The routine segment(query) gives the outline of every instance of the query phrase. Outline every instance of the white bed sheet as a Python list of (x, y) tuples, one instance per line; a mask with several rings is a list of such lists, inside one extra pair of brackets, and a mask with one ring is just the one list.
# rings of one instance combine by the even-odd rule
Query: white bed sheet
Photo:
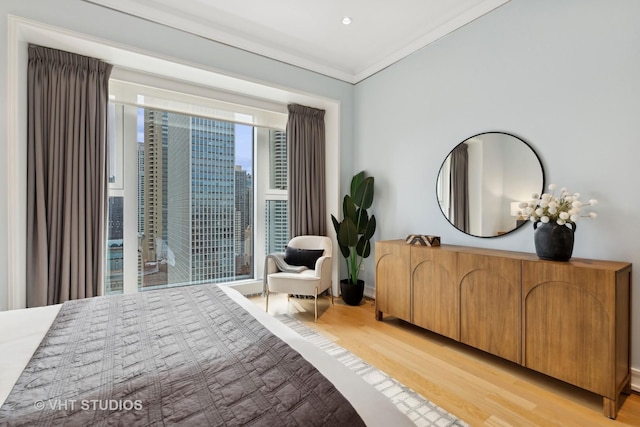
[(42, 307), (5, 311), (0, 312), (0, 406), (4, 403), (13, 386), (28, 363), (61, 308), (61, 304)]
[[(262, 310), (231, 287), (220, 286), (226, 294), (249, 312), (275, 335), (286, 342), (319, 370), (349, 401), (361, 417), (367, 426), (390, 426), (399, 427), (415, 425), (408, 417), (400, 412), (390, 400), (341, 363)], [(59, 311), (61, 305), (0, 312), (0, 406), (5, 401), (15, 383), (31, 358)]]

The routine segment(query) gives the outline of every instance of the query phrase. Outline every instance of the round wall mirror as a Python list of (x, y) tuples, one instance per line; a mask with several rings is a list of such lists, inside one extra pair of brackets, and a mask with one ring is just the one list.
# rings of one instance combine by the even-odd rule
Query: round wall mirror
[(473, 136), (458, 144), (448, 155), (441, 166), (437, 181), (437, 194), (439, 205), (444, 215), (451, 224), (459, 230), (476, 237), (496, 237), (510, 232), (527, 222), (518, 214), (520, 202), (531, 200), (533, 194), (541, 194), (544, 187), (544, 175), (542, 165), (537, 155), (525, 141), (510, 134), (499, 132), (489, 132)]

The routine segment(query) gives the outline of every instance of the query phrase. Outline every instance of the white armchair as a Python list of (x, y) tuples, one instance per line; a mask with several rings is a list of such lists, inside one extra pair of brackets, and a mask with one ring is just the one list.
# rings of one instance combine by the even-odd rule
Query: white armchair
[(270, 254), (265, 261), (265, 275), (266, 311), (268, 311), (269, 297), (270, 292), (314, 296), (315, 308), (314, 320), (317, 321), (318, 313), (318, 295), (328, 289), (333, 305), (332, 280), (332, 243), (330, 237), (307, 235), (295, 237), (289, 241), (287, 247), (306, 250), (323, 250), (322, 254), (315, 262), (314, 268), (303, 268), (287, 265), (283, 258), (283, 254)]

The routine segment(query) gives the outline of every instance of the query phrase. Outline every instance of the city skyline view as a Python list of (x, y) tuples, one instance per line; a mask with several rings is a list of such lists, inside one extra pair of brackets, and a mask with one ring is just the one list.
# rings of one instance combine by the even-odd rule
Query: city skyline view
[[(254, 180), (253, 176), (254, 128), (250, 126), (156, 110), (137, 108), (137, 163), (138, 289), (144, 289), (205, 282), (226, 282), (253, 277), (254, 267), (254, 205)], [(122, 290), (123, 262), (124, 197), (109, 197), (108, 274), (107, 289), (113, 291)], [(265, 205), (266, 249), (282, 248), (288, 239), (287, 200), (270, 200)], [(286, 139), (284, 131), (269, 131), (269, 152), (272, 157), (269, 166), (272, 170), (271, 187), (286, 189)]]

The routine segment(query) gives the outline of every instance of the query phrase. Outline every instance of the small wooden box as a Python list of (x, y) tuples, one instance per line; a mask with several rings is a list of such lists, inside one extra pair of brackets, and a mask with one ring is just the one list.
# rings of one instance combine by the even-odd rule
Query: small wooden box
[(440, 236), (412, 234), (407, 236), (406, 241), (409, 244), (434, 247), (436, 246), (440, 246), (441, 242)]

